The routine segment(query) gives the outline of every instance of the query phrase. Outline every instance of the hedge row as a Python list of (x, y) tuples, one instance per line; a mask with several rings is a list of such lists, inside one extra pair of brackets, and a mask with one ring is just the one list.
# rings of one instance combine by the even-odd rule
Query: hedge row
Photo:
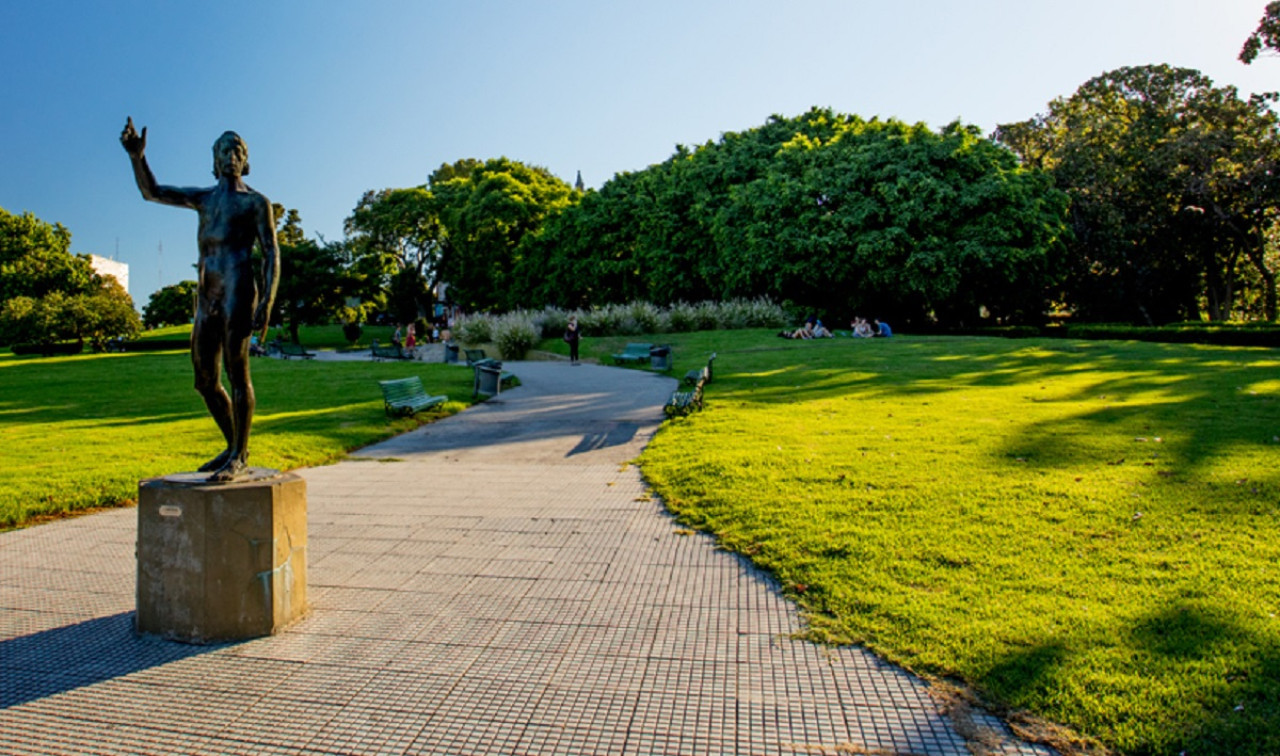
[(48, 356), (73, 355), (81, 353), (84, 346), (82, 342), (66, 342), (64, 343), (42, 344), (25, 343), (12, 345), (11, 350), (14, 355), (24, 356), (35, 355)]
[(1092, 340), (1129, 340), (1177, 343), (1193, 343), (1228, 346), (1280, 347), (1280, 324), (1271, 323), (1224, 324), (1179, 323), (1158, 327), (1137, 326), (1124, 324), (1091, 324), (1036, 326), (1017, 326), (953, 329), (940, 332), (955, 335), (991, 336), (1009, 338), (1029, 338), (1038, 337)]

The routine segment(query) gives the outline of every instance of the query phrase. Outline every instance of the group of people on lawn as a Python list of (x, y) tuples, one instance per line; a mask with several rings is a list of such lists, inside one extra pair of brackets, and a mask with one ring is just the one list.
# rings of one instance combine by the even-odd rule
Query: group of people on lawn
[[(821, 320), (811, 315), (801, 327), (793, 331), (783, 331), (778, 334), (784, 338), (805, 340), (820, 338), (831, 338), (836, 335), (824, 325)], [(892, 336), (892, 330), (888, 324), (878, 319), (874, 320), (874, 328), (865, 318), (855, 317), (851, 323), (851, 329), (850, 336), (857, 338), (888, 337)]]

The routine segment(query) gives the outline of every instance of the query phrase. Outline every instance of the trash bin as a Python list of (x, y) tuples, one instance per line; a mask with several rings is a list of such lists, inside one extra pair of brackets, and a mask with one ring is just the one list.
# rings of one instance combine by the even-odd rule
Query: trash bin
[(446, 364), (459, 362), (459, 352), (460, 350), (458, 344), (453, 342), (446, 342), (444, 345), (444, 357), (443, 359)]
[(474, 365), (475, 377), (473, 396), (483, 395), (497, 395), (500, 391), (502, 370), (501, 363), (495, 360), (485, 360)]
[(651, 347), (650, 352), (651, 368), (655, 370), (664, 371), (671, 369), (671, 354), (672, 348), (668, 345)]

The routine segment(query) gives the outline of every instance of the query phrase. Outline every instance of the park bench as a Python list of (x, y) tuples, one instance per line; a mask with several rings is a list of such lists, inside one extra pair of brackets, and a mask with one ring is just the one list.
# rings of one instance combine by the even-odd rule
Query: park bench
[(622, 352), (611, 355), (616, 364), (620, 365), (633, 362), (646, 363), (650, 360), (650, 351), (653, 346), (651, 343), (628, 343)]
[(713, 363), (718, 354), (713, 352), (709, 358), (705, 369), (694, 369), (687, 372), (681, 382), (693, 386), (701, 379), (705, 378), (705, 382), (708, 383), (712, 381), (713, 371)]
[(374, 360), (391, 359), (398, 359), (403, 360), (411, 358), (411, 355), (404, 350), (399, 344), (380, 345), (375, 339), (371, 345), (371, 355)]
[(468, 367), (472, 367), (481, 362), (492, 361), (492, 358), (488, 358), (483, 349), (465, 349), (464, 351)]
[(686, 415), (697, 409), (702, 409), (703, 403), (703, 393), (705, 384), (709, 379), (709, 371), (704, 368), (700, 377), (691, 390), (684, 391), (678, 390), (673, 393), (664, 406), (664, 412), (668, 419), (678, 416)]
[(474, 374), (473, 399), (478, 398), (481, 394), (490, 395), (495, 395), (500, 393), (504, 385), (509, 388), (515, 384), (517, 377), (514, 373), (502, 370), (502, 363), (495, 359), (486, 358), (475, 362), (473, 366)]
[(426, 393), (420, 377), (413, 376), (408, 378), (378, 381), (384, 398), (385, 409), (388, 415), (412, 414), (433, 407), (448, 400), (447, 396), (431, 396)]
[(280, 341), (277, 345), (279, 356), (284, 359), (289, 359), (293, 357), (299, 357), (305, 359), (314, 359), (315, 353), (306, 351), (302, 345), (292, 342), (284, 341)]

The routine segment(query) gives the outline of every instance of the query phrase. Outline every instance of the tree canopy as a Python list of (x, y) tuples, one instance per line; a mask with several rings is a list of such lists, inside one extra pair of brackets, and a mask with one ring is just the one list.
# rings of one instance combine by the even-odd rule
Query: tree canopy
[(99, 346), (109, 337), (132, 335), (140, 329), (140, 322), (131, 298), (115, 278), (94, 273), (88, 255), (73, 255), (70, 251), (71, 233), (60, 224), (44, 222), (28, 212), (19, 216), (0, 209), (0, 343), (10, 344), (25, 341), (46, 344), (68, 339), (89, 340)]
[(1280, 1), (1274, 1), (1267, 5), (1257, 28), (1246, 40), (1238, 57), (1240, 61), (1247, 65), (1252, 63), (1262, 51), (1280, 52)]
[(1250, 267), (1263, 291), (1267, 318), (1275, 319), (1275, 272), (1266, 259), (1266, 236), (1280, 200), (1280, 135), (1268, 95), (1241, 99), (1234, 87), (1219, 87), (1198, 71), (1161, 65), (1123, 68), (1089, 80), (1071, 96), (1052, 101), (1047, 113), (1027, 121), (998, 127), (997, 138), (1018, 153), (1025, 165), (1050, 171), (1057, 186), (1070, 195), (1073, 238), (1063, 298), (1085, 319), (1163, 322), (1198, 318), (1202, 311), (1214, 320), (1229, 318), (1244, 281), (1242, 258)]
[(180, 325), (192, 322), (198, 285), (195, 280), (184, 280), (177, 284), (167, 285), (152, 293), (143, 311), (143, 324), (148, 328), (156, 328), (172, 325)]
[(525, 266), (545, 273), (526, 295), (531, 302), (578, 306), (643, 298), (660, 303), (711, 298), (768, 296), (839, 314), (870, 310), (899, 319), (977, 319), (982, 309), (1011, 321), (1038, 315), (1059, 266), (1060, 238), (1065, 229), (1066, 200), (1040, 171), (1020, 166), (1013, 154), (957, 123), (935, 132), (925, 126), (860, 118), (817, 108), (794, 118), (773, 117), (760, 127), (691, 149), (681, 146), (669, 160), (638, 173), (620, 175), (563, 212), (526, 243)]

